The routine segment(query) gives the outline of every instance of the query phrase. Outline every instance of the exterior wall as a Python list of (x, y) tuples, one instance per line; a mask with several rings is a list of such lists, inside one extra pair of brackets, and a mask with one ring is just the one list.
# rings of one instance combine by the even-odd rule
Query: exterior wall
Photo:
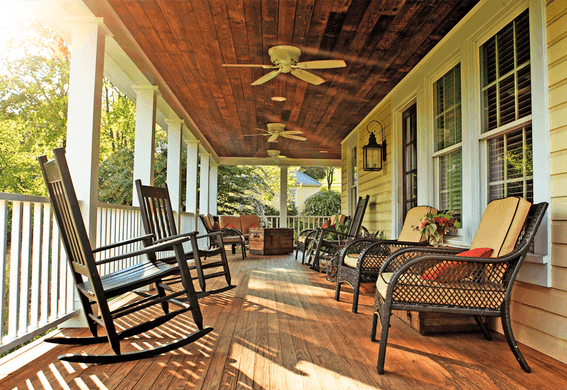
[[(311, 186), (301, 185), (296, 188), (297, 192), (296, 203), (297, 208), (300, 215), (301, 215), (305, 204), (306, 199), (313, 195), (319, 191), (320, 186)], [(280, 206), (280, 198), (279, 194), (273, 198), (271, 203), (273, 207), (279, 210)]]
[(549, 98), (549, 116), (551, 172), (551, 202), (549, 211), (551, 215), (551, 238), (552, 242), (551, 259), (551, 289), (520, 282), (516, 284), (512, 297), (511, 316), (517, 340), (557, 359), (567, 363), (567, 0), (554, 0), (547, 3), (546, 9)]
[[(380, 230), (385, 232), (385, 237), (391, 237), (391, 199), (392, 195), (391, 178), (391, 172), (393, 166), (391, 148), (392, 143), (391, 132), (391, 108), (389, 100), (382, 103), (379, 108), (364, 120), (359, 127), (358, 132), (358, 170), (359, 174), (358, 185), (359, 196), (363, 197), (370, 195), (369, 203), (364, 218), (363, 225), (372, 232)], [(382, 170), (377, 172), (367, 171), (363, 171), (362, 167), (363, 161), (363, 154), (362, 149), (368, 142), (369, 134), (365, 127), (372, 120), (377, 120), (382, 124), (387, 145), (386, 151), (387, 155), (386, 161)], [(380, 139), (381, 133), (379, 129), (373, 129), (378, 143), (382, 142)]]
[[(386, 237), (391, 237), (391, 199), (392, 195), (391, 178), (392, 160), (391, 147), (392, 143), (391, 134), (391, 109), (389, 100), (381, 103), (354, 131), (357, 137), (358, 187), (358, 195), (362, 197), (370, 195), (369, 203), (364, 217), (363, 224), (369, 231), (374, 232), (378, 230), (384, 231)], [(382, 124), (387, 145), (387, 159), (384, 165), (384, 170), (377, 172), (369, 172), (363, 171), (362, 166), (363, 154), (362, 149), (368, 142), (369, 134), (365, 127), (372, 120), (377, 120)], [(348, 186), (347, 182), (348, 174), (348, 152), (346, 143), (342, 144), (342, 168), (341, 179), (342, 191), (342, 206), (343, 210), (347, 210), (347, 198)], [(378, 144), (380, 141), (381, 132), (374, 129)]]

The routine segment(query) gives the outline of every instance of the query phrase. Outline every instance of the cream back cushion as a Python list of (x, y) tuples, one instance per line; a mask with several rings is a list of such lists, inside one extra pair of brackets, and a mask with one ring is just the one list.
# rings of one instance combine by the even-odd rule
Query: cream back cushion
[(471, 245), (471, 249), (480, 248), (493, 248), (491, 258), (503, 256), (511, 252), (514, 248), (524, 224), (531, 206), (531, 203), (522, 198), (516, 197), (509, 197), (503, 199), (495, 200), (489, 203), (484, 213), (476, 234), (474, 239)]
[(220, 224), (221, 228), (227, 228), (229, 224), (234, 228), (240, 230), (238, 231), (242, 231), (242, 229), (239, 216), (220, 216)]
[(255, 227), (261, 227), (259, 219), (260, 218), (256, 215), (242, 215), (241, 214), (240, 219), (243, 234), (248, 234), (249, 230), (252, 225), (255, 225)]
[(418, 227), (422, 218), (428, 213), (437, 214), (438, 210), (432, 207), (428, 206), (418, 206), (409, 210), (406, 216), (402, 230), (398, 238), (398, 241), (419, 242), (425, 239), (423, 237), (420, 233), (416, 228)]

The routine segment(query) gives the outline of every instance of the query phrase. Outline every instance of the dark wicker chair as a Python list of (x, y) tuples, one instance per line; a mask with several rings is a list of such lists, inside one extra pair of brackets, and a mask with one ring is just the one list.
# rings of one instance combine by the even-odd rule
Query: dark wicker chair
[[(313, 245), (310, 245), (315, 238), (318, 231), (317, 227), (312, 229), (306, 229), (300, 232), (296, 241), (296, 251), (295, 258), (298, 259), (298, 254), (301, 250), (302, 256), (302, 264), (308, 263), (309, 264), (312, 252), (313, 252)], [(324, 225), (331, 227), (331, 228), (337, 224), (337, 218), (342, 225), (347, 222), (349, 217), (342, 215), (334, 215), (326, 221)]]
[(352, 312), (356, 313), (358, 306), (360, 288), (360, 284), (363, 279), (375, 279), (384, 260), (393, 252), (401, 248), (427, 245), (427, 243), (415, 228), (419, 225), (420, 219), (430, 212), (436, 213), (437, 210), (429, 206), (419, 206), (413, 208), (407, 213), (402, 230), (397, 240), (377, 240), (371, 237), (365, 238), (358, 238), (346, 244), (337, 257), (337, 263), (335, 300), (339, 301), (341, 288), (341, 284), (348, 283), (353, 289), (353, 297)]
[[(202, 293), (206, 292), (206, 280), (219, 277), (224, 277), (227, 283), (225, 287), (207, 292), (212, 294), (225, 291), (236, 286), (231, 285), (231, 277), (224, 245), (204, 249), (198, 247), (198, 240), (206, 238), (222, 243), (222, 233), (218, 232), (199, 236), (197, 231), (178, 234), (174, 219), (173, 211), (168, 190), (167, 183), (162, 187), (146, 186), (142, 184), (138, 178), (135, 182), (138, 196), (144, 229), (146, 233), (153, 236), (152, 245), (174, 238), (189, 236), (192, 250), (185, 253), (187, 260), (194, 259), (194, 263), (189, 266), (190, 271), (195, 269)], [(169, 264), (177, 262), (174, 256), (160, 258), (160, 260)], [(206, 261), (206, 258), (217, 257), (211, 261)]]
[[(491, 339), (487, 325), (482, 320), (481, 316), (500, 317), (507, 342), (516, 359), (525, 372), (531, 372), (513, 337), (510, 319), (510, 303), (512, 288), (520, 268), (532, 244), (537, 230), (545, 214), (548, 204), (541, 203), (530, 206), (529, 202), (519, 198), (505, 198), (490, 203), (487, 207), (470, 250), (466, 252), (431, 247), (402, 249), (389, 256), (382, 266), (378, 277), (371, 338), (374, 342), (379, 316), (381, 325), (381, 335), (377, 370), (379, 374), (383, 374), (391, 310), (418, 311), (464, 314), (473, 316), (486, 339)], [(493, 257), (476, 257), (487, 248), (492, 251), (485, 254)]]
[[(207, 234), (211, 234), (221, 231), (223, 240), (223, 245), (231, 245), (232, 253), (235, 254), (235, 247), (240, 245), (243, 261), (246, 257), (246, 239), (242, 232), (237, 229), (215, 227), (215, 222), (211, 215), (200, 215), (200, 218), (206, 230)], [(209, 241), (209, 249), (219, 248), (219, 244), (215, 238), (211, 237)]]
[[(322, 257), (327, 261), (330, 261), (340, 248), (341, 248), (350, 240), (352, 240), (357, 237), (361, 228), (364, 216), (369, 200), (369, 194), (365, 198), (359, 197), (355, 213), (349, 220), (349, 227), (346, 233), (330, 229), (319, 228), (315, 237), (313, 256), (311, 268), (316, 270), (320, 270), (320, 261)], [(338, 239), (329, 239), (329, 235), (334, 235)]]
[[(202, 316), (193, 286), (182, 245), (188, 238), (179, 238), (156, 245), (151, 245), (143, 249), (95, 261), (96, 254), (152, 238), (148, 235), (94, 249), (91, 246), (79, 207), (63, 149), (54, 149), (55, 159), (49, 162), (45, 155), (38, 158), (60, 232), (84, 314), (92, 337), (53, 337), (45, 340), (53, 343), (86, 345), (108, 342), (114, 354), (87, 354), (81, 353), (62, 355), (58, 359), (72, 362), (105, 364), (129, 361), (152, 357), (181, 347), (197, 340), (213, 330), (209, 327), (204, 329)], [(146, 332), (190, 310), (198, 330), (169, 343), (126, 353), (121, 352), (120, 340)], [(133, 324), (120, 331), (125, 325), (123, 321), (117, 327), (114, 320), (158, 304), (162, 307), (163, 314), (144, 322), (136, 322), (134, 318), (142, 318), (148, 315), (129, 317), (127, 323)], [(146, 257), (140, 263), (105, 275), (100, 275), (97, 267), (103, 264), (139, 257)], [(108, 303), (110, 299), (131, 292), (141, 295), (142, 299), (121, 307), (111, 310)], [(163, 280), (180, 274), (183, 287), (181, 291), (167, 293), (162, 284)], [(156, 253), (165, 248), (174, 248), (176, 264), (168, 264), (156, 259)], [(151, 294), (137, 291), (146, 285), (155, 285), (157, 293)], [(97, 336), (97, 325), (104, 326), (105, 336)], [(180, 309), (170, 312), (169, 303), (179, 306)], [(98, 314), (93, 313), (93, 304), (98, 308)], [(144, 345), (143, 339), (136, 338), (140, 345)], [(179, 301), (183, 296), (187, 299), (186, 303)]]

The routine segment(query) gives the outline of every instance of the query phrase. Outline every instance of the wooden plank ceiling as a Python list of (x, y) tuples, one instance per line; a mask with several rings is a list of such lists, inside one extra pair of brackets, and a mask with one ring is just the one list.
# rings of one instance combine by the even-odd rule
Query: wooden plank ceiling
[[(341, 159), (340, 143), (372, 109), (466, 14), (478, 0), (217, 0), (108, 0), (110, 5), (139, 46), (219, 157), (267, 157), (267, 149), (279, 149), (284, 156), (301, 159)], [(260, 68), (226, 68), (222, 64), (271, 64), (267, 49), (276, 45), (292, 45), (301, 49), (300, 62), (333, 59), (346, 61), (346, 68), (309, 71), (327, 80), (317, 87), (288, 74), (280, 74), (264, 85), (252, 86), (252, 82), (270, 71)], [(277, 143), (267, 143), (267, 136), (246, 136), (259, 133), (270, 122), (283, 122), (288, 130), (301, 130), (307, 141), (278, 138)], [(285, 96), (286, 102), (271, 101), (272, 96)]]

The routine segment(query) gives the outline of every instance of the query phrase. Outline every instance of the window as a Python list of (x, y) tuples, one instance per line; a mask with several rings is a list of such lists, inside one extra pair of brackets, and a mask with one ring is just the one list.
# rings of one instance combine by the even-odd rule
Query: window
[(462, 135), (461, 102), (461, 83), (460, 64), (457, 65), (434, 83), (435, 143), (435, 156), (438, 175), (437, 181), (438, 185), (438, 202), (440, 210), (452, 210), (460, 220), (461, 217), (462, 183), (462, 153), (461, 149)]
[(417, 116), (416, 103), (402, 113), (403, 148), (403, 210), (404, 220), (408, 211), (417, 205)]
[(349, 210), (351, 211), (351, 215), (354, 215), (358, 199), (357, 176), (357, 147), (353, 147), (351, 151), (351, 161), (350, 184), (351, 184), (350, 191), (350, 204)]
[(532, 141), (531, 114), (531, 79), (529, 29), (529, 17), (527, 9), (480, 47), (482, 77), (481, 82), (484, 113), (483, 124), (483, 131), (488, 150), (488, 201), (509, 196), (520, 196), (533, 202)]

